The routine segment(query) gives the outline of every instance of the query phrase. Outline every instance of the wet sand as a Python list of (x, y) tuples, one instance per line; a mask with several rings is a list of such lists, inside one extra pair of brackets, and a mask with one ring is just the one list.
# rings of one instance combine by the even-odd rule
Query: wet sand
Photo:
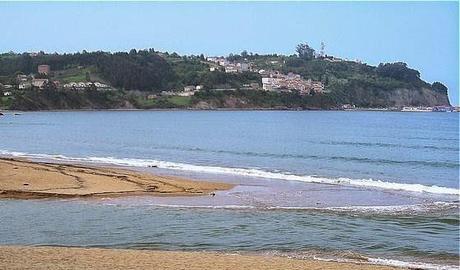
[(241, 255), (206, 252), (184, 252), (162, 251), (109, 249), (90, 248), (43, 247), (0, 246), (0, 269), (48, 269), (52, 270), (59, 269), (97, 269), (101, 270), (110, 269), (159, 269), (163, 270), (176, 269), (199, 270), (203, 269), (212, 270), (232, 270), (247, 269), (258, 270), (267, 269), (276, 270), (312, 269), (337, 270), (341, 269), (354, 270), (388, 270), (397, 268), (364, 264), (342, 263), (294, 259), (282, 257), (259, 255)]
[(0, 158), (0, 198), (15, 198), (22, 199), (45, 198), (60, 198), (109, 196), (144, 195), (163, 195), (172, 196), (205, 195), (218, 190), (231, 189), (233, 185), (222, 183), (195, 181), (177, 177), (161, 176), (121, 169), (77, 165), (36, 162), (20, 159)]

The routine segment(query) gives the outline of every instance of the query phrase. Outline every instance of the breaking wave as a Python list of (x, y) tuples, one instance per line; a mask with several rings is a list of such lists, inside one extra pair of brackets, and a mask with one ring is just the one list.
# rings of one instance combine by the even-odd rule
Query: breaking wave
[(152, 159), (121, 158), (109, 157), (70, 157), (62, 155), (40, 154), (35, 154), (0, 150), (0, 155), (41, 159), (79, 162), (88, 163), (110, 164), (114, 165), (136, 167), (153, 167), (163, 169), (195, 172), (200, 173), (219, 174), (234, 175), (246, 177), (252, 177), (268, 179), (276, 179), (281, 180), (334, 185), (349, 186), (373, 189), (396, 190), (410, 192), (416, 192), (451, 195), (460, 195), (460, 189), (431, 185), (427, 185), (411, 183), (401, 183), (370, 179), (354, 179), (341, 177), (339, 178), (331, 178), (307, 175), (298, 175), (287, 172), (272, 172), (259, 169), (249, 168), (239, 168), (201, 165), (164, 161)]

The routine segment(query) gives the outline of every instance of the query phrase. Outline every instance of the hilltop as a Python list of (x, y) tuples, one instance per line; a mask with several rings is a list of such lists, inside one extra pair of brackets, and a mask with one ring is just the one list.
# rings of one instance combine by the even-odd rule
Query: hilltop
[(332, 109), (353, 107), (372, 108), (392, 108), (399, 109), (405, 106), (450, 106), (446, 87), (440, 82), (429, 83), (422, 80), (418, 71), (410, 68), (404, 62), (386, 63), (375, 66), (318, 53), (306, 44), (299, 44), (294, 55), (262, 55), (245, 52), (224, 57), (206, 57), (202, 55), (181, 56), (176, 53), (158, 52), (153, 49), (112, 53), (99, 51), (68, 54), (28, 53), (8, 53), (0, 55), (0, 108), (22, 110), (68, 109), (159, 108), (195, 108), (199, 109), (238, 108), (256, 109), (260, 108), (283, 109)]

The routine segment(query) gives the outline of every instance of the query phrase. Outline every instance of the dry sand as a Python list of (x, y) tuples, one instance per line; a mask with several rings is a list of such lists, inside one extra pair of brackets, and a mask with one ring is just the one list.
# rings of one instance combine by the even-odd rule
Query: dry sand
[(231, 188), (229, 184), (187, 180), (175, 177), (159, 176), (127, 170), (75, 165), (35, 162), (25, 160), (0, 158), (0, 198), (19, 198), (23, 199), (36, 198), (58, 197), (62, 198), (73, 197), (102, 196), (139, 195), (203, 195), (218, 190), (223, 190)]
[(397, 268), (364, 264), (341, 263), (294, 259), (283, 257), (256, 255), (239, 255), (204, 252), (183, 252), (161, 251), (131, 250), (104, 249), (94, 248), (89, 249), (79, 248), (53, 247), (16, 247), (0, 246), (0, 269), (28, 269), (47, 269), (51, 270), (60, 269), (69, 269), (78, 270), (82, 269), (115, 270), (141, 269), (176, 270), (182, 269), (187, 270), (260, 270), (264, 269), (277, 270), (305, 269), (318, 270), (337, 270), (341, 269), (350, 270), (392, 270)]

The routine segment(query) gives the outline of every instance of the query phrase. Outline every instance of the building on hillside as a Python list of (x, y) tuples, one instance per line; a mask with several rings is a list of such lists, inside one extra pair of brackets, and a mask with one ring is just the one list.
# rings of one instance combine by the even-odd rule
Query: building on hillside
[(48, 79), (33, 79), (31, 83), (33, 87), (35, 87), (39, 89), (44, 89), (48, 82)]
[(228, 73), (238, 73), (239, 71), (237, 66), (233, 64), (228, 64), (230, 65), (226, 65), (225, 68), (225, 72)]
[(16, 80), (18, 84), (21, 83), (26, 82), (31, 80), (31, 77), (26, 75), (20, 74), (18, 74), (16, 78)]
[(42, 74), (49, 75), (50, 71), (50, 66), (48, 65), (39, 65), (37, 69), (38, 73), (38, 74)]
[(245, 84), (241, 85), (244, 87), (242, 89), (252, 90), (256, 90), (260, 89), (260, 87), (259, 83), (253, 82), (254, 83)]
[(177, 94), (176, 92), (170, 91), (162, 91), (161, 94), (161, 96), (173, 96)]
[(68, 89), (83, 90), (89, 88), (94, 87), (98, 90), (102, 91), (106, 90), (110, 90), (112, 89), (111, 86), (98, 82), (71, 82), (66, 84), (65, 85), (64, 83), (63, 88)]
[(31, 88), (32, 86), (31, 82), (29, 82), (25, 81), (27, 82), (22, 82), (18, 84), (18, 89), (23, 90)]
[(262, 69), (261, 68), (258, 72), (260, 75), (265, 76), (269, 76), (270, 74), (270, 72), (266, 70)]
[(173, 95), (179, 96), (186, 97), (192, 96), (194, 95), (196, 91), (189, 91), (187, 92), (178, 92)]
[(183, 90), (185, 92), (189, 92), (194, 91), (196, 90), (196, 86), (191, 85), (189, 86), (185, 86)]
[(220, 66), (224, 66), (225, 67), (231, 63), (226, 59), (224, 58), (220, 58), (218, 61), (218, 63)]
[(239, 72), (245, 72), (250, 71), (250, 64), (248, 63), (240, 62), (242, 63), (238, 63), (236, 64)]
[(290, 73), (287, 75), (282, 74), (278, 72), (272, 72), (269, 77), (262, 77), (262, 86), (263, 90), (268, 91), (287, 92), (296, 91), (303, 95), (307, 95), (313, 93), (322, 93), (324, 90), (324, 86), (320, 81), (304, 80), (299, 74)]
[(322, 57), (322, 59), (330, 62), (342, 62), (346, 60), (337, 57), (331, 56), (325, 55), (327, 56)]

